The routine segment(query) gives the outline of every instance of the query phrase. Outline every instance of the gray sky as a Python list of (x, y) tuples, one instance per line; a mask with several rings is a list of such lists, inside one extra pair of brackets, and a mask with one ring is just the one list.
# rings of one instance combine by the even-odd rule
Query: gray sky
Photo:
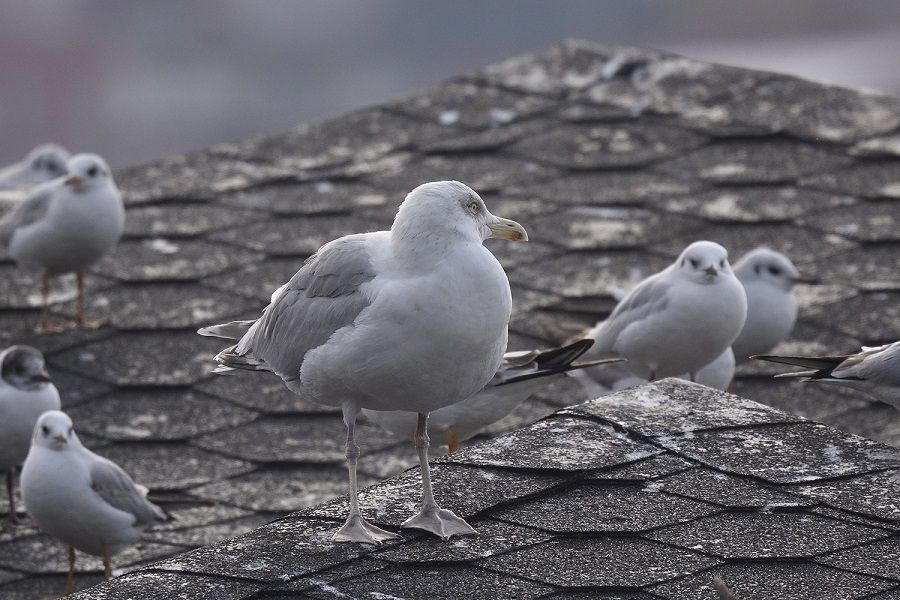
[(148, 2), (117, 0), (0, 0), (0, 165), (16, 160), (39, 142), (58, 141), (77, 151), (96, 151), (116, 165), (140, 162), (221, 142), (284, 130), (296, 122), (324, 118), (425, 88), (447, 78), (523, 52), (539, 49), (569, 37), (661, 48), (701, 59), (792, 73), (821, 81), (900, 93), (900, 3), (895, 0), (856, 1), (818, 0), (771, 1), (676, 0), (456, 0), (449, 2), (402, 0), (155, 0)]

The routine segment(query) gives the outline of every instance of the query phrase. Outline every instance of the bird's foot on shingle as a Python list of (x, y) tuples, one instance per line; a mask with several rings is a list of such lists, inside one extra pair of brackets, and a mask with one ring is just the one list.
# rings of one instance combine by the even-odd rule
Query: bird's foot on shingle
[(373, 544), (377, 545), (387, 540), (399, 538), (399, 535), (384, 530), (365, 521), (361, 515), (357, 514), (355, 515), (350, 515), (345, 523), (334, 535), (333, 539), (334, 543), (351, 542)]
[(455, 535), (475, 535), (479, 533), (461, 518), (455, 515), (452, 511), (433, 506), (424, 506), (419, 513), (408, 519), (400, 526), (404, 528), (414, 528), (428, 531), (446, 540)]

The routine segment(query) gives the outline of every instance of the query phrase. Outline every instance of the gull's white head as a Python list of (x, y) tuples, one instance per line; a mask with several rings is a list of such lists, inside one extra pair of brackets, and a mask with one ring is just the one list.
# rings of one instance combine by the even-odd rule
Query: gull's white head
[(50, 381), (50, 377), (46, 370), (44, 358), (40, 351), (29, 346), (17, 345), (6, 349), (0, 356), (0, 378), (7, 384), (22, 391), (32, 391), (44, 388)]
[(57, 178), (67, 173), (67, 163), (70, 157), (69, 152), (60, 146), (55, 144), (44, 144), (33, 149), (28, 155), (26, 159), (31, 169), (44, 175), (47, 180)]
[(68, 162), (67, 167), (69, 175), (64, 182), (79, 194), (108, 184), (112, 181), (111, 171), (106, 163), (100, 156), (93, 154), (79, 154), (72, 157)]
[(528, 237), (524, 228), (515, 221), (495, 216), (489, 212), (480, 196), (469, 187), (457, 181), (442, 181), (423, 184), (412, 190), (400, 206), (391, 229), (395, 238), (403, 239), (456, 238), (480, 243), (489, 238), (495, 238), (516, 241), (527, 241)]
[(681, 254), (673, 266), (685, 277), (691, 281), (703, 284), (713, 284), (733, 274), (729, 263), (727, 250), (719, 244), (709, 241), (698, 241), (689, 245)]
[(788, 293), (796, 283), (814, 283), (813, 279), (802, 276), (790, 259), (783, 254), (767, 248), (758, 248), (746, 254), (735, 264), (734, 271), (739, 280), (745, 285), (756, 282), (762, 282)]
[(69, 416), (60, 411), (47, 411), (41, 415), (35, 425), (32, 438), (32, 444), (54, 450), (62, 450), (80, 446), (80, 441), (74, 431), (73, 424)]

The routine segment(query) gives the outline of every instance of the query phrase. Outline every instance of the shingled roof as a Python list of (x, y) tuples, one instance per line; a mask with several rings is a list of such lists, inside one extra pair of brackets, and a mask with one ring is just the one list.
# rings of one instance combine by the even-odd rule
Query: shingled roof
[[(555, 344), (612, 309), (614, 295), (666, 264), (693, 239), (716, 239), (737, 256), (760, 244), (786, 252), (802, 270), (827, 282), (802, 291), (800, 323), (783, 351), (817, 353), (900, 339), (900, 226), (900, 100), (761, 72), (705, 64), (661, 52), (570, 42), (450, 81), (425, 93), (275, 136), (227, 145), (115, 173), (128, 207), (127, 237), (91, 276), (90, 308), (110, 320), (101, 330), (35, 337), (37, 284), (7, 262), (0, 264), (0, 342), (32, 344), (45, 351), (67, 409), (88, 445), (124, 466), (179, 518), (116, 559), (117, 567), (135, 571), (81, 597), (324, 597), (334, 589), (352, 596), (370, 591), (398, 596), (435, 587), (476, 597), (539, 596), (574, 587), (567, 599), (607, 589), (609, 598), (703, 598), (716, 572), (743, 598), (898, 597), (898, 452), (799, 418), (795, 414), (895, 445), (900, 444), (898, 412), (844, 390), (773, 381), (765, 364), (741, 367), (735, 392), (788, 411), (784, 414), (695, 386), (668, 381), (585, 405), (436, 464), (436, 491), (450, 507), (478, 522), (480, 538), (444, 544), (412, 534), (381, 550), (328, 543), (342, 508), (345, 480), (340, 416), (327, 408), (302, 403), (273, 378), (210, 376), (210, 358), (220, 344), (194, 335), (196, 327), (224, 319), (255, 317), (271, 295), (320, 244), (341, 234), (387, 227), (404, 193), (425, 180), (455, 178), (479, 190), (492, 210), (525, 223), (533, 242), (493, 246), (513, 285), (512, 349)], [(66, 558), (60, 545), (26, 525), (0, 532), (0, 598), (34, 598), (61, 590)], [(414, 463), (414, 450), (366, 425), (360, 469), (363, 483), (379, 482)], [(416, 470), (372, 487), (362, 498), (375, 522), (394, 526), (416, 496)], [(576, 385), (556, 383), (491, 431), (517, 427), (583, 399)], [(99, 561), (80, 556), (80, 585), (98, 582)], [(237, 539), (172, 558), (176, 554), (250, 530), (272, 519), (280, 519)], [(72, 288), (59, 287), (55, 312), (70, 315)]]

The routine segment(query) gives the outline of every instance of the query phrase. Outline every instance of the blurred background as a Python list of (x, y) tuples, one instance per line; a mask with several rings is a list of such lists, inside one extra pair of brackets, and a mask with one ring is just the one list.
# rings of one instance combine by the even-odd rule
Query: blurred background
[(56, 140), (74, 151), (98, 151), (114, 166), (141, 162), (214, 144), (287, 129), (296, 122), (320, 119), (397, 97), (496, 61), (573, 37), (611, 44), (627, 44), (659, 48), (710, 61), (794, 74), (815, 80), (900, 94), (900, 3), (896, 0), (757, 0), (753, 2), (714, 0), (671, 1), (629, 0), (454, 0), (450, 2), (403, 0), (213, 0), (129, 2), (118, 0), (0, 0), (0, 166), (18, 159), (37, 143)]

